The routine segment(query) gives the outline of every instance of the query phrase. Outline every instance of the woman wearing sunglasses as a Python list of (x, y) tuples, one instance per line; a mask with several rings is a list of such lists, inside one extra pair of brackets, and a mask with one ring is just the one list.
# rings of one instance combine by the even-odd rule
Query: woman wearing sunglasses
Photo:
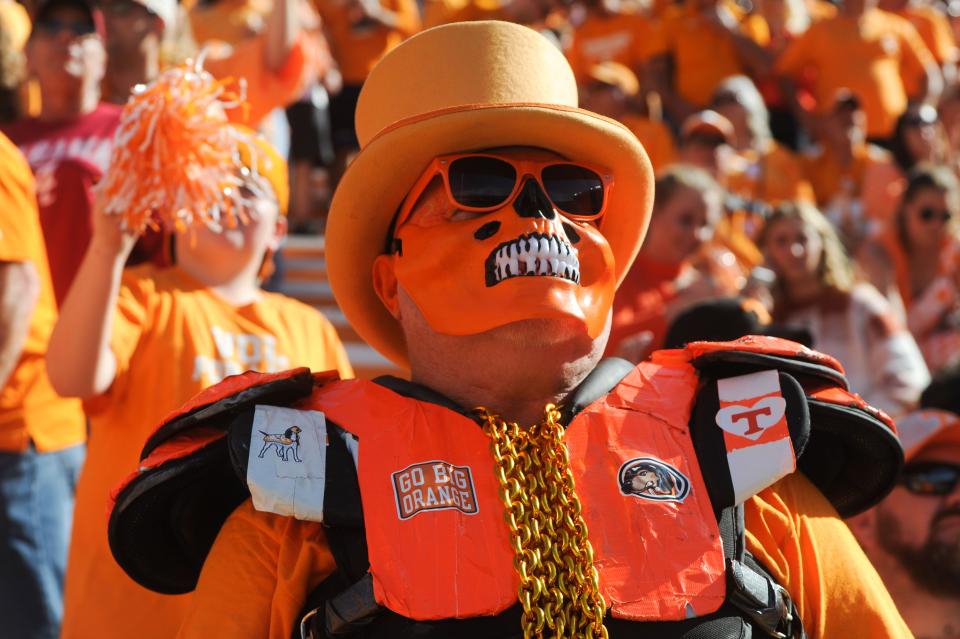
[(957, 390), (960, 379), (960, 367), (954, 366), (939, 373), (921, 397), (921, 409), (898, 420), (898, 430), (906, 452), (906, 464), (901, 474), (898, 487), (876, 507), (848, 522), (883, 580), (916, 637), (944, 638), (953, 636), (960, 622), (960, 413), (960, 395)]
[(958, 213), (960, 209), (960, 184), (951, 170), (944, 166), (921, 165), (911, 173), (898, 210), (889, 228), (864, 248), (858, 260), (875, 286), (888, 297), (895, 306), (902, 309), (909, 329), (918, 342), (932, 372), (960, 359), (960, 244), (958, 237)]

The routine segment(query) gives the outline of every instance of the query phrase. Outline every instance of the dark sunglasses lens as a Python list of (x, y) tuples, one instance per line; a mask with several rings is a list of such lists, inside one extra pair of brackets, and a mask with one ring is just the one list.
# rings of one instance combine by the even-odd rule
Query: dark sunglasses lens
[(555, 206), (562, 211), (571, 215), (586, 216), (596, 216), (602, 211), (604, 200), (604, 185), (600, 176), (593, 171), (580, 166), (569, 164), (556, 164), (544, 168), (541, 175), (543, 183), (548, 195)]
[(511, 164), (496, 158), (478, 156), (457, 159), (451, 163), (448, 172), (450, 189), (453, 199), (458, 203), (466, 207), (485, 208), (494, 207), (505, 202), (513, 191), (517, 178), (516, 170)]
[(920, 210), (919, 214), (922, 220), (926, 222), (934, 221), (934, 219), (941, 220), (945, 222), (951, 218), (951, 214), (947, 211), (940, 211), (927, 207)]
[(903, 474), (903, 483), (912, 493), (927, 495), (946, 495), (953, 491), (960, 478), (960, 467), (948, 466), (928, 466), (916, 469), (906, 468)]
[(55, 19), (47, 19), (38, 22), (35, 28), (46, 34), (55, 35), (65, 30), (76, 36), (83, 36), (94, 32), (95, 28), (92, 23), (84, 22), (63, 21)]

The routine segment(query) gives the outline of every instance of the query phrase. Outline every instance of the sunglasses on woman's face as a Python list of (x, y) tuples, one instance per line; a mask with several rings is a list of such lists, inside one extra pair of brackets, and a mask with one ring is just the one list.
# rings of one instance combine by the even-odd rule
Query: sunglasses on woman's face
[(907, 465), (902, 472), (900, 479), (900, 484), (913, 494), (927, 496), (942, 496), (950, 494), (955, 490), (960, 479), (960, 465), (943, 462), (923, 462)]
[(948, 222), (952, 218), (952, 213), (947, 210), (939, 210), (932, 207), (925, 207), (920, 209), (918, 213), (920, 219), (924, 222), (928, 223), (934, 221)]

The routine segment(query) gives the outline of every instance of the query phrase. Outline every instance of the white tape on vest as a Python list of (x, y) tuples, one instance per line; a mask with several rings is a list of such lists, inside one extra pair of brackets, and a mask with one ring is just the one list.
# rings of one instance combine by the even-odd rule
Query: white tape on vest
[(301, 520), (322, 522), (323, 514), (327, 434), (324, 414), (318, 411), (306, 411), (274, 406), (258, 405), (255, 410), (248, 458), (247, 479), (254, 507), (259, 511), (294, 517)]

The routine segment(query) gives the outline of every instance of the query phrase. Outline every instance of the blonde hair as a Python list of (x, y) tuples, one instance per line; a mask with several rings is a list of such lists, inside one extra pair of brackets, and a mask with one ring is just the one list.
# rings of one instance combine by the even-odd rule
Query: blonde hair
[[(768, 217), (757, 238), (757, 244), (762, 249), (767, 242), (770, 229), (778, 222), (787, 219), (795, 219), (805, 226), (811, 228), (818, 234), (823, 247), (820, 262), (817, 269), (817, 278), (821, 286), (841, 292), (850, 292), (855, 282), (853, 266), (835, 229), (826, 217), (815, 207), (804, 202), (784, 202), (777, 205)], [(773, 293), (779, 302), (785, 295), (779, 278)]]

